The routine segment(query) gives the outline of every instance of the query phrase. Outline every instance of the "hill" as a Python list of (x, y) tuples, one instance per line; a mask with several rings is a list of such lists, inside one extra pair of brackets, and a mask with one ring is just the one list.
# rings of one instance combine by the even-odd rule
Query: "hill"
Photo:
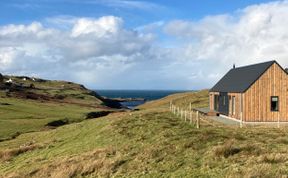
[(139, 111), (118, 113), (114, 113), (104, 117), (85, 121), (68, 125), (52, 130), (23, 134), (12, 140), (0, 142), (0, 176), (5, 177), (98, 177), (279, 177), (288, 175), (287, 165), (288, 159), (287, 140), (287, 129), (261, 128), (246, 128), (240, 129), (224, 126), (216, 127), (209, 124), (202, 123), (202, 127), (198, 129), (171, 114), (165, 106), (170, 99), (180, 104), (182, 103), (181, 96), (191, 96), (190, 102), (194, 103), (192, 106), (207, 105), (207, 90), (194, 93), (178, 94), (141, 106)]
[(139, 107), (141, 109), (161, 108), (168, 108), (171, 102), (176, 105), (182, 108), (187, 108), (190, 106), (190, 102), (193, 106), (194, 107), (208, 107), (209, 101), (208, 94), (208, 90), (202, 90), (198, 92), (193, 92), (179, 93), (173, 94), (156, 101), (147, 102)]
[(36, 78), (32, 78), (25, 76), (2, 76), (2, 82), (0, 82), (0, 140), (3, 140), (15, 137), (22, 133), (41, 130), (39, 129), (47, 129), (47, 126), (52, 126), (82, 121), (86, 118), (87, 113), (108, 110), (114, 110), (110, 107), (114, 106), (119, 108), (120, 106), (117, 102), (113, 102), (107, 99), (102, 98), (95, 92), (87, 89), (82, 85), (70, 82), (62, 81), (53, 81)]

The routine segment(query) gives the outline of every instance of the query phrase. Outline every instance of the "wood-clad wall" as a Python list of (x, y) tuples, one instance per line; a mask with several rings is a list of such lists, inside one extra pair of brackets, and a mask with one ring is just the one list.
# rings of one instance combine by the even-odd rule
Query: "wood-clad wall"
[[(241, 94), (239, 93), (228, 93), (229, 101), (229, 114), (228, 116), (233, 118), (238, 119), (240, 120), (241, 114)], [(219, 96), (219, 92), (211, 92), (209, 93), (210, 109), (212, 111), (214, 111), (214, 96), (217, 95)], [(232, 109), (232, 99), (233, 95), (235, 98), (235, 114), (233, 114)]]
[(215, 95), (219, 95), (219, 92), (210, 92), (209, 95), (209, 102), (210, 110), (213, 111), (214, 111), (214, 97)]
[[(227, 116), (240, 120), (241, 118), (240, 119), (241, 115), (241, 93), (228, 93), (229, 99), (230, 97), (229, 102), (229, 115)], [(232, 109), (232, 99), (233, 95), (235, 98), (235, 114), (233, 114)]]
[[(287, 96), (288, 90), (287, 91), (288, 80), (288, 76), (281, 68), (278, 64), (274, 63), (247, 91), (243, 94), (243, 121), (250, 122), (277, 122), (278, 120), (283, 121), (288, 121), (288, 100)], [(271, 96), (279, 96), (279, 112), (271, 112)]]

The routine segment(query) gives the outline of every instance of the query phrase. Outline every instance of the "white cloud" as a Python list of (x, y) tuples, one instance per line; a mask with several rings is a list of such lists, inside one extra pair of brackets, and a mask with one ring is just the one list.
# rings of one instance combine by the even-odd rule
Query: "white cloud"
[(186, 54), (194, 59), (203, 60), (217, 60), (221, 66), (222, 65), (227, 62), (233, 63), (234, 62), (240, 65), (272, 59), (276, 59), (285, 65), (288, 65), (287, 59), (288, 55), (287, 47), (288, 41), (287, 37), (288, 21), (288, 1), (280, 1), (271, 3), (252, 6), (244, 9), (235, 14), (229, 15), (213, 16), (207, 17), (196, 22), (184, 21), (173, 21), (166, 25), (165, 32), (185, 41)]
[[(170, 22), (165, 26), (164, 30), (167, 35), (172, 36), (179, 46), (174, 48), (174, 57), (189, 61), (191, 60), (202, 64), (200, 70), (193, 64), (190, 69), (198, 71), (197, 80), (202, 78), (205, 85), (210, 87), (232, 67), (234, 62), (237, 66), (244, 65), (271, 60), (276, 60), (284, 67), (288, 67), (288, 1), (278, 1), (264, 4), (250, 6), (233, 14), (226, 14), (206, 17), (197, 21), (191, 21), (175, 20)], [(182, 72), (188, 76), (190, 72)], [(191, 83), (197, 83), (192, 80)]]
[(161, 21), (145, 25), (134, 30), (125, 28), (124, 22), (120, 17), (106, 16), (95, 19), (70, 17), (64, 16), (46, 19), (46, 23), (35, 22), (28, 25), (13, 25), (0, 26), (0, 70), (5, 73), (36, 75), (47, 78), (71, 80), (85, 84), (92, 88), (128, 88), (149, 89), (153, 88), (162, 89), (197, 89), (210, 87), (224, 74), (232, 67), (234, 62), (237, 66), (277, 59), (284, 67), (288, 66), (288, 0), (250, 6), (231, 14), (225, 14), (214, 16), (208, 16), (197, 21), (175, 20), (167, 23)]
[(112, 16), (104, 16), (106, 17), (102, 17), (96, 20), (91, 20), (84, 18), (79, 19), (74, 26), (72, 30), (72, 34), (70, 34), (74, 37), (77, 37), (81, 35), (87, 35), (92, 34), (100, 38), (105, 37), (112, 35), (117, 34), (122, 27), (122, 19)]
[(153, 39), (149, 34), (143, 34), (122, 28), (122, 19), (117, 17), (109, 16), (105, 16), (98, 19), (84, 18), (80, 18), (74, 21), (73, 25), (70, 30), (62, 30), (44, 27), (40, 22), (34, 22), (28, 25), (9, 25), (0, 27), (0, 62), (2, 72), (16, 74), (36, 74), (42, 77), (65, 79), (81, 82), (82, 81), (91, 86), (101, 78), (108, 81), (110, 76), (119, 74), (123, 70), (129, 68), (130, 64), (134, 63), (141, 55), (147, 53), (144, 51), (149, 51), (150, 44)]

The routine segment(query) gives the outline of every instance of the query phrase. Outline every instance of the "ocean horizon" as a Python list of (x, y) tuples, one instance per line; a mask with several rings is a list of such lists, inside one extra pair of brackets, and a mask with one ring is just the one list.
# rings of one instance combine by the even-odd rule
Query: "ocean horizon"
[(94, 91), (98, 93), (101, 96), (109, 98), (142, 98), (146, 100), (144, 101), (137, 101), (121, 102), (122, 105), (130, 108), (134, 108), (148, 101), (157, 100), (172, 94), (186, 92), (192, 92), (196, 90), (110, 90), (112, 89), (104, 90), (99, 90), (95, 89)]

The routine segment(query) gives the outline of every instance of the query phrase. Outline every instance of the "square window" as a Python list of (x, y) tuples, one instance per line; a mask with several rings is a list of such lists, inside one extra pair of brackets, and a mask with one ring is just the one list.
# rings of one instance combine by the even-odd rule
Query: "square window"
[(276, 112), (274, 111), (279, 111), (279, 97), (277, 96), (272, 96), (271, 99), (271, 111)]

